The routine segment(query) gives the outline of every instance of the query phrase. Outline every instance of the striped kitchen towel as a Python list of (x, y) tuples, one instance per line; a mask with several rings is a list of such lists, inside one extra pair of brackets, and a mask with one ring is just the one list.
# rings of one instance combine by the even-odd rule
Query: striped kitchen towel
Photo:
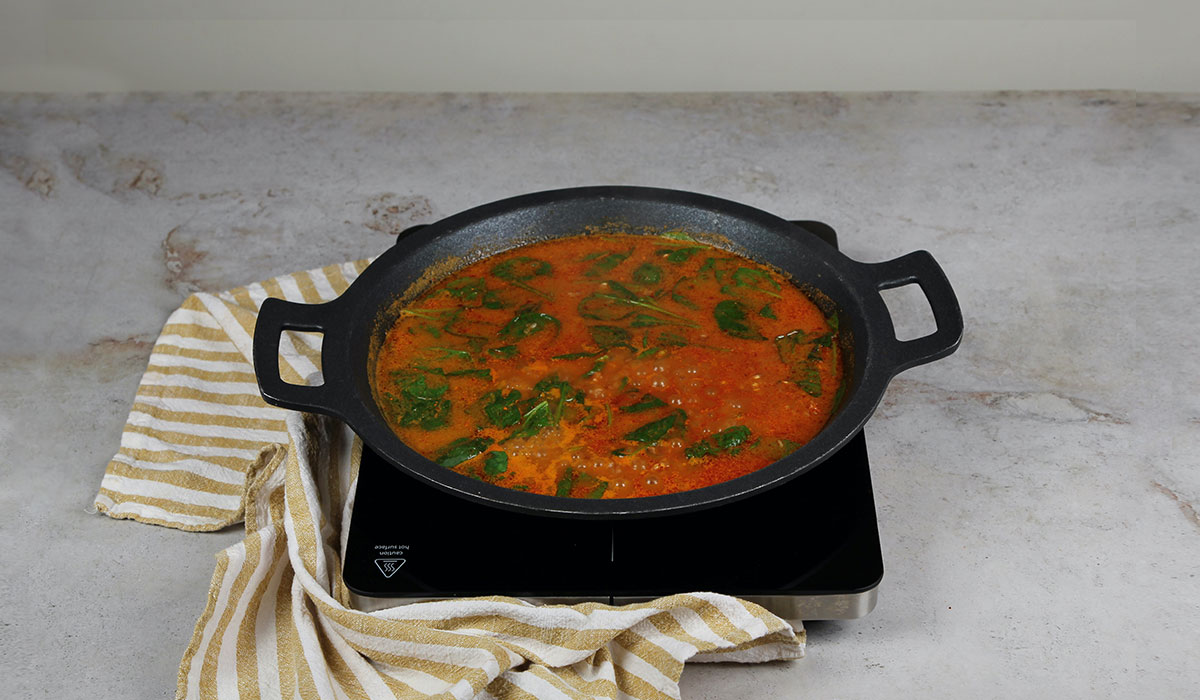
[[(219, 294), (195, 294), (171, 315), (152, 352), (117, 452), (108, 466), (95, 504), (104, 514), (187, 530), (212, 531), (245, 521), (246, 539), (220, 553), (206, 604), (181, 664), (177, 694), (180, 698), (679, 698), (678, 681), (685, 661), (763, 661), (803, 657), (804, 633), (752, 603), (713, 593), (680, 594), (637, 605), (536, 606), (516, 599), (496, 597), (413, 603), (370, 612), (356, 609), (341, 576), (341, 562), (362, 445), (339, 420), (270, 407), (260, 399), (251, 363), (251, 341), (257, 309), (269, 295), (309, 304), (330, 300), (342, 292), (370, 262), (359, 261), (283, 276)], [(320, 338), (288, 332), (280, 339), (281, 373), (289, 382), (312, 381), (319, 376)]]

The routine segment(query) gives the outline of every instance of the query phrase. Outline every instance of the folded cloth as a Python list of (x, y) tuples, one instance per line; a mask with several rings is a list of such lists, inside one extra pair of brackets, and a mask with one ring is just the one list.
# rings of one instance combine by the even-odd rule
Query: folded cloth
[[(266, 406), (259, 396), (250, 357), (255, 316), (263, 300), (270, 296), (311, 303), (327, 301), (342, 293), (370, 261), (364, 260), (286, 275), (219, 294), (193, 294), (170, 317), (153, 350), (116, 454), (109, 464), (94, 503), (104, 514), (187, 530), (212, 531), (245, 521), (246, 538), (219, 554), (207, 602), (181, 664), (177, 696), (183, 698), (376, 698), (649, 698), (679, 698), (678, 682), (685, 661), (762, 661), (799, 658), (804, 655), (804, 632), (751, 603), (715, 593), (679, 594), (636, 605), (536, 606), (514, 598), (494, 597), (413, 603), (370, 612), (355, 609), (340, 572), (361, 451), (359, 439), (339, 420)], [(280, 339), (281, 374), (292, 383), (319, 378), (319, 338), (288, 332)]]

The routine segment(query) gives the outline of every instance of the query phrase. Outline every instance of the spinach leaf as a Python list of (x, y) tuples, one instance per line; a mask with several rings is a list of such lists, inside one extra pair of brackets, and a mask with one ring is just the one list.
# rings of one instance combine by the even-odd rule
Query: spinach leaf
[(548, 262), (525, 256), (520, 256), (497, 264), (491, 269), (491, 274), (497, 278), (512, 282), (524, 282), (537, 277), (549, 275), (553, 270), (552, 265)]
[(651, 263), (644, 263), (633, 271), (632, 278), (634, 282), (645, 285), (656, 285), (662, 280), (662, 269)]
[(747, 309), (740, 301), (732, 300), (723, 300), (717, 304), (714, 310), (714, 316), (720, 329), (729, 335), (737, 338), (751, 340), (764, 340), (765, 338), (749, 325)]
[(609, 280), (605, 282), (612, 294), (624, 299), (635, 301), (641, 299), (640, 295), (621, 283)]
[(475, 301), (481, 299), (487, 290), (485, 280), (475, 277), (463, 277), (449, 282), (444, 289), (449, 295), (464, 301)]
[(631, 249), (625, 253), (609, 252), (595, 261), (590, 268), (583, 273), (586, 277), (598, 277), (612, 270), (622, 263), (632, 254), (633, 250)]
[(703, 247), (696, 246), (694, 247), (672, 248), (660, 248), (656, 250), (656, 255), (663, 257), (668, 262), (674, 264), (680, 264), (689, 260), (693, 255), (704, 250)]
[[(545, 298), (550, 298), (549, 294), (528, 284), (527, 281), (538, 277), (550, 275), (553, 269), (549, 262), (525, 256), (521, 256), (496, 264), (491, 270), (492, 275), (509, 283)], [(494, 298), (493, 303), (499, 300)]]
[(589, 377), (597, 373), (601, 370), (610, 357), (606, 354), (597, 359), (589, 370), (582, 375), (584, 377)]
[(648, 327), (671, 324), (672, 322), (666, 321), (650, 314), (638, 313), (631, 322), (631, 327), (637, 328)]
[(535, 436), (543, 429), (551, 425), (551, 412), (549, 402), (544, 400), (535, 405), (524, 414), (522, 425), (500, 442), (504, 443), (516, 438), (527, 438)]
[(622, 320), (632, 315), (635, 311), (635, 307), (629, 304), (628, 300), (606, 293), (596, 292), (582, 299), (577, 306), (577, 311), (583, 318), (602, 321), (615, 321)]
[(686, 413), (678, 409), (662, 418), (651, 422), (629, 432), (622, 436), (624, 440), (639, 442), (645, 445), (652, 445), (663, 439), (666, 435), (674, 430), (679, 433), (684, 427), (686, 420)]
[(517, 403), (521, 396), (520, 391), (514, 389), (506, 393), (498, 389), (485, 393), (479, 401), (484, 402), (483, 409), (484, 413), (493, 424), (502, 428), (510, 427), (521, 421), (522, 413)]
[(506, 452), (500, 451), (492, 451), (487, 453), (484, 464), (484, 473), (489, 477), (494, 478), (507, 471), (508, 456)]
[(723, 285), (728, 284), (729, 279), (735, 269), (741, 266), (739, 260), (727, 257), (712, 256), (706, 259), (705, 263), (701, 266), (697, 272), (697, 276), (704, 277), (711, 276), (714, 280)]
[[(450, 335), (467, 339), (471, 342), (477, 343), (481, 343), (487, 340), (487, 337), (456, 328), (455, 325), (462, 321), (462, 309), (453, 309), (449, 315), (446, 315), (442, 318), (443, 324), (440, 331)], [(478, 322), (467, 320), (465, 322), (468, 328), (479, 326)]]
[(467, 361), (471, 361), (472, 357), (470, 352), (460, 349), (445, 347), (432, 346), (426, 349), (433, 351), (438, 351), (440, 354), (438, 359), (446, 359), (453, 358)]
[(667, 405), (665, 401), (648, 393), (644, 393), (636, 403), (626, 406), (617, 409), (622, 413), (638, 413), (658, 408)]
[(685, 458), (697, 458), (725, 453), (736, 453), (738, 447), (747, 441), (751, 434), (750, 429), (743, 425), (737, 425), (715, 433), (697, 442), (685, 450)]
[(759, 315), (763, 317), (773, 319), (777, 319), (776, 313), (772, 310), (770, 302), (762, 307), (759, 311)]
[(572, 497), (577, 488), (584, 488), (588, 490), (581, 496), (587, 498), (601, 498), (608, 487), (608, 483), (586, 472), (577, 472), (571, 467), (567, 467), (557, 482), (555, 495), (559, 497)]
[(494, 441), (490, 438), (485, 437), (469, 438), (463, 437), (453, 441), (433, 460), (444, 467), (450, 468), (475, 457), (484, 452)]
[(425, 374), (408, 371), (393, 372), (392, 381), (398, 393), (385, 392), (385, 397), (395, 413), (395, 421), (401, 426), (406, 427), (416, 425), (425, 430), (431, 430), (448, 425), (452, 402), (442, 397), (450, 386), (443, 381), (439, 384), (428, 384)]
[(734, 288), (740, 288), (754, 291), (779, 298), (783, 295), (778, 293), (781, 288), (779, 284), (764, 270), (746, 267), (738, 267), (732, 272), (731, 279)]
[(832, 333), (818, 334), (807, 334), (803, 331), (794, 331), (776, 339), (775, 343), (780, 359), (789, 369), (789, 380), (811, 396), (818, 397), (822, 395), (822, 390), (819, 371), (817, 365), (820, 359), (820, 348), (825, 347), (833, 348)]
[(553, 316), (540, 312), (534, 307), (529, 307), (518, 312), (499, 332), (499, 336), (506, 340), (514, 341), (526, 338), (549, 328), (553, 329), (555, 336), (561, 329), (561, 323)]
[(436, 375), (447, 377), (473, 377), (491, 381), (491, 370), (486, 368), (475, 368), (455, 370), (448, 370), (438, 367), (432, 367), (418, 364), (414, 366), (421, 371)]
[(429, 320), (445, 322), (453, 321), (459, 314), (461, 310), (456, 308), (446, 309), (414, 308), (405, 308), (400, 311), (400, 316), (410, 316)]
[(674, 347), (682, 347), (689, 344), (688, 339), (680, 334), (669, 331), (662, 331), (657, 334), (655, 340), (656, 344), (663, 346)]
[(581, 360), (584, 358), (593, 358), (597, 355), (602, 355), (605, 351), (600, 350), (593, 353), (584, 352), (572, 353), (568, 353), (557, 355), (551, 355), (551, 360)]
[(467, 369), (448, 371), (443, 371), (442, 374), (447, 377), (471, 377), (491, 381), (492, 377), (490, 369), (484, 368), (478, 369)]
[(594, 357), (602, 354), (606, 351), (604, 349), (594, 352), (582, 352), (568, 353), (560, 355), (552, 356), (551, 359), (560, 360), (574, 360)]
[(567, 404), (573, 402), (582, 406), (585, 402), (586, 394), (581, 390), (575, 390), (569, 382), (561, 379), (556, 375), (551, 375), (539, 381), (534, 387), (535, 399), (542, 399), (550, 402), (550, 424), (557, 425), (563, 416)]
[(555, 495), (559, 497), (568, 497), (575, 484), (576, 473), (572, 467), (567, 467), (562, 475), (559, 479), (556, 485), (556, 491)]
[(505, 345), (488, 349), (487, 352), (492, 356), (504, 359), (508, 359), (514, 357), (518, 352), (516, 345)]
[(609, 321), (626, 319), (640, 309), (646, 309), (662, 316), (678, 319), (678, 324), (694, 327), (699, 326), (683, 316), (670, 311), (639, 295), (618, 282), (607, 281), (610, 292), (596, 292), (582, 299), (577, 307), (581, 316), (591, 319)]
[(587, 328), (593, 340), (598, 346), (604, 349), (625, 345), (629, 345), (632, 339), (631, 333), (626, 329), (618, 326), (602, 325), (592, 325)]
[(482, 301), (482, 306), (489, 309), (501, 309), (506, 307), (507, 305), (495, 290), (487, 290), (483, 296)]
[(671, 298), (674, 302), (686, 307), (693, 309), (698, 309), (698, 306), (685, 295), (694, 290), (696, 285), (694, 281), (689, 277), (680, 277), (672, 286), (670, 293)]

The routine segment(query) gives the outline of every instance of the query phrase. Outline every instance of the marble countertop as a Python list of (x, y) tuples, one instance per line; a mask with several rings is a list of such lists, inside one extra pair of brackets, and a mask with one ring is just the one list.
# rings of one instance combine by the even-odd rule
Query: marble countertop
[[(1200, 273), (1200, 96), (1120, 93), (907, 94), (531, 95), (272, 95), (0, 96), (0, 369), (1, 597), (0, 674), (16, 697), (167, 697), (204, 598), (216, 552), (240, 538), (240, 530), (195, 535), (95, 515), (90, 506), (155, 338), (167, 315), (190, 291), (220, 290), (285, 272), (379, 253), (405, 227), (513, 194), (572, 185), (626, 183), (694, 190), (744, 202), (787, 217), (825, 220), (839, 230), (846, 254), (876, 262), (917, 249), (931, 250), (956, 288), (965, 315), (966, 337), (955, 356), (899, 375), (867, 429), (886, 572), (875, 611), (858, 621), (810, 623), (806, 659), (758, 666), (689, 665), (682, 678), (683, 697), (876, 697), (899, 690), (923, 697), (1095, 697), (1135, 690), (1140, 697), (1183, 697), (1200, 685), (1200, 468), (1200, 330), (1193, 300)], [(899, 326), (920, 332), (932, 321), (918, 294), (889, 298)], [(803, 546), (805, 519), (798, 512), (796, 533), (780, 547)]]

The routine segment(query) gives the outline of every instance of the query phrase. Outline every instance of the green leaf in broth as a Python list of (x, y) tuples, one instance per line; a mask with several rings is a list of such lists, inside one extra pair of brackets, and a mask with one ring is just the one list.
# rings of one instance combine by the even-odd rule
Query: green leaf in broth
[(628, 406), (621, 407), (617, 410), (622, 413), (638, 413), (656, 409), (661, 407), (668, 406), (667, 402), (649, 393), (644, 393), (637, 402)]
[(734, 287), (758, 292), (776, 297), (782, 297), (779, 293), (781, 286), (764, 270), (748, 267), (738, 267), (732, 272), (731, 279)]
[(642, 300), (641, 296), (620, 282), (609, 280), (604, 283), (609, 289), (611, 294), (626, 300), (635, 301)]
[(618, 282), (609, 281), (605, 283), (611, 289), (611, 293), (595, 292), (581, 300), (577, 308), (581, 316), (588, 319), (609, 321), (622, 320), (632, 315), (640, 309), (646, 309), (659, 315), (680, 320), (680, 325), (698, 327), (698, 325), (681, 315), (670, 311), (647, 299), (636, 294)]
[[(572, 467), (567, 467), (557, 480), (555, 495), (559, 497), (579, 497), (597, 499), (602, 497), (608, 487), (608, 483), (586, 472), (578, 472)], [(581, 489), (585, 491), (577, 496), (575, 492)]]
[(778, 319), (774, 311), (771, 307), (770, 302), (762, 307), (759, 311), (759, 315), (763, 317), (773, 319)]
[(487, 291), (486, 284), (483, 279), (475, 277), (464, 277), (453, 280), (446, 285), (444, 289), (448, 295), (464, 301), (475, 301), (481, 299)]
[(466, 361), (471, 361), (472, 357), (471, 353), (465, 350), (455, 348), (432, 346), (425, 349), (431, 351), (435, 351), (439, 354), (437, 359), (460, 359)]
[(518, 348), (514, 345), (505, 345), (491, 348), (487, 350), (488, 354), (498, 358), (507, 359), (514, 357), (518, 352)]
[(603, 355), (597, 359), (589, 370), (582, 375), (584, 377), (589, 377), (597, 373), (602, 369), (609, 359), (609, 355)]
[(647, 445), (654, 445), (673, 431), (681, 432), (686, 422), (686, 412), (677, 409), (663, 418), (645, 424), (625, 434), (622, 439), (629, 441), (637, 442)]
[(639, 313), (634, 318), (631, 323), (631, 327), (638, 328), (659, 326), (673, 323), (649, 314)]
[(550, 406), (548, 401), (544, 400), (535, 405), (524, 414), (522, 424), (501, 442), (507, 442), (516, 438), (531, 438), (552, 424)]
[(832, 347), (832, 334), (808, 334), (803, 331), (797, 330), (775, 339), (777, 352), (781, 360), (789, 370), (789, 380), (811, 396), (818, 397), (823, 393), (817, 363), (820, 358), (820, 347)]
[(522, 413), (518, 405), (521, 395), (519, 390), (510, 390), (506, 393), (502, 390), (498, 389), (485, 393), (480, 400), (483, 404), (483, 410), (488, 419), (497, 427), (506, 428), (517, 424), (522, 418)]
[(632, 276), (633, 281), (639, 284), (646, 285), (656, 285), (662, 280), (662, 269), (656, 265), (649, 263), (644, 263), (633, 271)]
[(600, 347), (605, 349), (629, 344), (632, 340), (632, 336), (629, 330), (621, 327), (608, 325), (589, 325), (588, 329), (593, 341)]
[(633, 248), (624, 253), (610, 252), (599, 258), (583, 274), (588, 277), (599, 277), (611, 271), (618, 266), (632, 254)]
[(482, 302), (482, 307), (490, 309), (500, 309), (505, 308), (509, 305), (500, 297), (499, 293), (494, 290), (489, 290), (483, 295)]
[(636, 307), (629, 304), (627, 300), (607, 293), (596, 292), (582, 299), (577, 306), (577, 311), (583, 318), (604, 321), (616, 321), (625, 319), (635, 313)]
[(665, 330), (657, 333), (655, 337), (655, 343), (658, 345), (672, 347), (682, 347), (689, 344), (688, 339), (680, 334)]
[(442, 397), (450, 388), (444, 379), (430, 384), (426, 375), (420, 372), (407, 370), (400, 370), (392, 373), (392, 382), (396, 392), (385, 391), (384, 395), (392, 409), (395, 422), (402, 427), (418, 426), (425, 430), (431, 430), (448, 425), (452, 402)]
[(681, 264), (686, 262), (692, 258), (695, 254), (705, 250), (703, 247), (693, 246), (694, 247), (672, 248), (660, 248), (656, 250), (656, 254), (672, 264)]
[(739, 447), (749, 439), (751, 432), (749, 428), (743, 425), (737, 425), (710, 435), (688, 447), (685, 451), (685, 457), (690, 459), (699, 458), (725, 453), (735, 453)]
[(556, 484), (556, 491), (555, 495), (559, 497), (568, 497), (575, 484), (575, 470), (571, 467), (567, 467), (562, 475)]
[(519, 256), (497, 264), (491, 269), (491, 274), (500, 279), (515, 282), (524, 282), (542, 276), (550, 275), (554, 269), (549, 262), (526, 256)]
[(484, 469), (484, 473), (488, 476), (494, 478), (507, 471), (508, 457), (507, 453), (503, 451), (491, 451), (485, 456)]
[(460, 314), (461, 309), (455, 308), (441, 309), (419, 308), (405, 308), (400, 311), (400, 316), (407, 316), (442, 322), (452, 321)]
[(593, 352), (589, 352), (583, 351), (552, 356), (551, 359), (558, 360), (575, 360), (595, 357), (604, 353), (605, 349)]
[(468, 377), (482, 379), (488, 381), (492, 380), (491, 370), (487, 368), (474, 368), (470, 369), (443, 371), (442, 374), (447, 377)]
[(744, 304), (736, 300), (723, 300), (714, 307), (714, 317), (720, 329), (727, 334), (736, 338), (751, 340), (766, 340), (763, 336), (748, 323), (749, 314)]
[(490, 438), (486, 437), (467, 438), (463, 437), (450, 442), (434, 459), (440, 466), (451, 468), (482, 454), (494, 441)]
[(506, 340), (515, 341), (523, 339), (552, 328), (556, 335), (561, 329), (561, 322), (553, 316), (541, 312), (534, 308), (527, 308), (518, 312), (499, 332), (499, 336)]
[(695, 282), (689, 277), (680, 277), (672, 286), (670, 294), (671, 298), (674, 302), (691, 309), (698, 309), (698, 306), (685, 295), (695, 289)]

